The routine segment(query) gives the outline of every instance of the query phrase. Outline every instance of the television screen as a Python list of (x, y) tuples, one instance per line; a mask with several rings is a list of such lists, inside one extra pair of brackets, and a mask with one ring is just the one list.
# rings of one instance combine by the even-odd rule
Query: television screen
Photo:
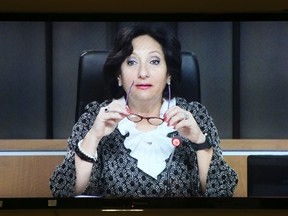
[[(3, 208), (32, 208), (36, 205), (40, 208), (164, 208), (226, 208), (271, 208), (276, 202), (278, 207), (282, 208), (283, 196), (265, 197), (266, 196), (249, 197), (247, 175), (247, 156), (269, 154), (276, 155), (287, 155), (288, 102), (287, 77), (288, 60), (288, 16), (284, 13), (202, 14), (47, 14), (28, 13), (24, 14), (2, 13), (0, 23), (1, 76), (0, 83), (0, 161), (0, 171), (5, 174), (0, 176), (0, 203)], [(173, 191), (165, 194), (149, 196), (144, 194), (140, 196), (102, 197), (102, 193), (86, 194), (71, 198), (59, 196), (54, 198), (49, 183), (52, 173), (67, 155), (69, 138), (78, 128), (73, 127), (79, 118), (79, 88), (81, 58), (84, 53), (96, 51), (111, 51), (117, 31), (140, 22), (153, 28), (162, 27), (176, 35), (181, 45), (181, 52), (190, 53), (196, 58), (196, 67), (199, 71), (199, 91), (192, 100), (204, 105), (216, 126), (222, 151), (218, 152), (223, 159), (238, 175), (238, 183), (232, 197), (219, 195), (217, 199), (204, 197), (201, 193), (194, 196), (169, 196)], [(105, 82), (100, 82), (89, 89), (103, 96), (106, 88), (98, 87)], [(189, 85), (181, 89), (188, 96), (193, 94)], [(170, 150), (170, 155), (178, 157), (177, 153)], [(147, 167), (145, 156), (142, 169)], [(175, 168), (171, 176), (178, 172)], [(141, 155), (135, 158), (140, 162)], [(181, 81), (186, 82), (186, 76)], [(165, 163), (169, 163), (168, 156)], [(215, 186), (218, 191), (220, 186)]]

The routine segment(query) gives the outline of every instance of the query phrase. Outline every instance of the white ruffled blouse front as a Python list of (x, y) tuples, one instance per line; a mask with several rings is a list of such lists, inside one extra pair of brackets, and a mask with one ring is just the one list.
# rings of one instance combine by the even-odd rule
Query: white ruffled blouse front
[[(145, 132), (139, 130), (135, 127), (135, 123), (125, 118), (118, 123), (118, 128), (122, 135), (129, 133), (129, 136), (125, 139), (124, 144), (126, 148), (131, 150), (130, 156), (138, 160), (137, 167), (154, 178), (157, 179), (157, 176), (164, 170), (166, 166), (166, 162), (165, 160), (169, 158), (175, 147), (172, 144), (171, 138), (167, 137), (167, 134), (174, 131), (173, 127), (168, 127), (166, 122), (164, 122), (155, 129), (150, 131)], [(168, 101), (164, 100), (161, 107), (160, 112), (160, 117), (162, 117), (167, 110), (168, 106)], [(172, 99), (169, 106), (176, 106), (176, 100)]]

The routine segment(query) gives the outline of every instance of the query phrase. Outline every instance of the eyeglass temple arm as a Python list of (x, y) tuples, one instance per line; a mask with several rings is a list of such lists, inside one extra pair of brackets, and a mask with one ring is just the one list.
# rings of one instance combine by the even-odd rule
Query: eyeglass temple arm
[(169, 83), (168, 85), (168, 110), (170, 108), (171, 94), (171, 88)]
[(133, 80), (129, 88), (128, 92), (126, 96), (125, 103), (127, 107), (128, 104), (128, 99), (132, 88), (134, 84), (134, 80)]

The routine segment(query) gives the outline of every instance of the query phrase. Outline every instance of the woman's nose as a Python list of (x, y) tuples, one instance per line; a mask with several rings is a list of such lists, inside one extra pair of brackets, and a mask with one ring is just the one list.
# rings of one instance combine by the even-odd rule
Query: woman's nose
[(141, 64), (138, 69), (138, 78), (146, 78), (150, 76), (149, 70), (146, 66), (145, 64)]

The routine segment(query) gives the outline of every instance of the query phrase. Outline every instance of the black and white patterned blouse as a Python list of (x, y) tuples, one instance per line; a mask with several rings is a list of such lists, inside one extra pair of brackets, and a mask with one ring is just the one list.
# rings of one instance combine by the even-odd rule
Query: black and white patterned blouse
[[(96, 161), (93, 165), (91, 177), (83, 195), (90, 195), (108, 197), (163, 197), (167, 196), (178, 197), (193, 197), (197, 196), (214, 197), (232, 197), (238, 182), (238, 177), (236, 173), (223, 159), (222, 152), (219, 145), (220, 141), (217, 130), (205, 107), (201, 104), (197, 102), (187, 103), (186, 99), (176, 98), (176, 105), (186, 110), (191, 112), (203, 132), (209, 134), (208, 138), (213, 148), (213, 154), (207, 177), (206, 191), (203, 193), (201, 189), (196, 154), (189, 140), (182, 137), (183, 142), (180, 146), (176, 148), (173, 156), (171, 165), (163, 170), (155, 179), (137, 167), (137, 159), (130, 156), (130, 150), (123, 145), (126, 136), (121, 134), (117, 127), (110, 135), (103, 137), (98, 146), (97, 152), (98, 156)], [(68, 140), (68, 148), (67, 153), (63, 161), (54, 171), (50, 179), (50, 189), (54, 197), (71, 197), (75, 196), (76, 175), (74, 158), (76, 145), (81, 141), (92, 126), (100, 108), (107, 105), (112, 101), (106, 101), (101, 104), (94, 102), (87, 105), (85, 113), (79, 118), (78, 122), (74, 125), (72, 134)], [(167, 134), (168, 137), (174, 137), (179, 135), (177, 131)]]

